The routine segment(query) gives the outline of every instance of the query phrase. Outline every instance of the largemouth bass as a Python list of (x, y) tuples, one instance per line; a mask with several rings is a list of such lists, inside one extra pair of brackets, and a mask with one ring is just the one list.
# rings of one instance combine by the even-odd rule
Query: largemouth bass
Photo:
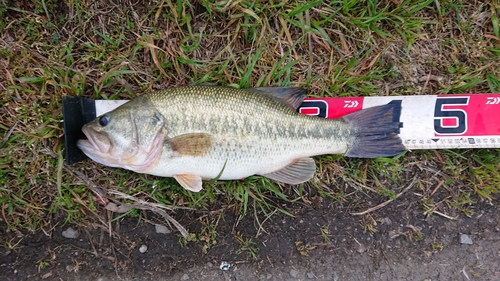
[(316, 165), (311, 156), (325, 154), (344, 154), (349, 157), (370, 158), (392, 156), (406, 150), (397, 133), (400, 127), (399, 118), (401, 107), (397, 104), (390, 104), (365, 109), (338, 119), (326, 119), (299, 114), (296, 110), (305, 97), (305, 89), (290, 87), (276, 87), (249, 89), (238, 89), (214, 86), (191, 86), (164, 90), (138, 97), (85, 125), (82, 129), (89, 140), (79, 140), (77, 146), (91, 159), (106, 166), (119, 167), (137, 172), (166, 177), (174, 177), (183, 188), (197, 192), (202, 189), (202, 180), (217, 178), (221, 180), (240, 179), (253, 175), (261, 175), (287, 184), (298, 184), (311, 180), (316, 170)]

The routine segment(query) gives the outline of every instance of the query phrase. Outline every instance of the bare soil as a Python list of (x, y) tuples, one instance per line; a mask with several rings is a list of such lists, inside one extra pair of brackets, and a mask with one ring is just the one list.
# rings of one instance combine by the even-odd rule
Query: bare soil
[[(259, 231), (255, 218), (249, 215), (242, 218), (230, 212), (215, 215), (220, 219), (216, 225), (216, 242), (203, 254), (203, 242), (189, 242), (184, 246), (180, 246), (178, 233), (162, 234), (156, 233), (152, 220), (157, 218), (130, 218), (108, 223), (113, 234), (110, 240), (110, 231), (98, 223), (85, 222), (80, 225), (62, 225), (64, 217), (56, 215), (53, 222), (56, 228), (34, 233), (21, 233), (7, 232), (4, 225), (0, 226), (0, 236), (3, 244), (18, 244), (10, 250), (2, 249), (0, 255), (0, 280), (7, 280), (500, 280), (500, 215), (498, 203), (480, 202), (471, 218), (459, 213), (454, 219), (437, 216), (426, 216), (414, 207), (421, 198), (410, 190), (383, 208), (364, 216), (351, 215), (350, 207), (331, 199), (317, 200), (313, 207), (300, 204), (285, 205), (296, 217), (276, 214), (262, 224), (266, 232)], [(204, 214), (194, 211), (178, 211), (175, 217), (193, 233), (199, 233), (202, 227), (198, 218)], [(254, 259), (247, 251), (238, 252), (242, 244), (235, 239), (234, 233), (251, 238), (258, 250)], [(76, 239), (69, 239), (62, 236), (62, 231), (70, 227), (79, 230), (80, 236)], [(461, 244), (459, 234), (467, 234), (472, 240), (472, 244)], [(226, 272), (218, 268), (224, 260), (232, 266)], [(139, 251), (141, 244), (149, 247), (144, 254)], [(259, 216), (261, 222), (266, 218)]]

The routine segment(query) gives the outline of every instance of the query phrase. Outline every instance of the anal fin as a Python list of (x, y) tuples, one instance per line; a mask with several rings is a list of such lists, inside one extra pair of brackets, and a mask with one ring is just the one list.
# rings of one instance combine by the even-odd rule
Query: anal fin
[(310, 158), (300, 158), (291, 164), (277, 171), (270, 173), (261, 175), (277, 181), (289, 184), (299, 184), (307, 181), (311, 179), (314, 175), (316, 171), (316, 167), (314, 159)]
[(202, 189), (202, 180), (200, 176), (191, 174), (182, 174), (178, 175), (174, 175), (174, 177), (181, 186), (189, 191), (198, 192)]

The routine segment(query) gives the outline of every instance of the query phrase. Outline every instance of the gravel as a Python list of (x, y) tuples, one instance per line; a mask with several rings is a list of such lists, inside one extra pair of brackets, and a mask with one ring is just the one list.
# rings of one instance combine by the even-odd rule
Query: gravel
[(163, 234), (167, 234), (171, 233), (171, 232), (166, 226), (158, 224), (155, 224), (155, 229), (156, 233)]
[(145, 245), (141, 245), (139, 249), (140, 254), (141, 253), (145, 253), (147, 251), (148, 247)]
[(79, 231), (75, 230), (70, 227), (68, 228), (62, 232), (63, 237), (70, 239), (74, 239), (78, 238), (80, 234)]
[(460, 234), (460, 243), (463, 244), (472, 245), (473, 243), (472, 239), (470, 235), (462, 234)]

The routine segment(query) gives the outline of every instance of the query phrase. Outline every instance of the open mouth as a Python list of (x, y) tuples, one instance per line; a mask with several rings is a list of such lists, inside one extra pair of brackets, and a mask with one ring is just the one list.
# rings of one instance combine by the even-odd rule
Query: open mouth
[(89, 158), (101, 164), (112, 167), (119, 167), (135, 171), (143, 171), (149, 168), (152, 164), (156, 163), (161, 156), (163, 147), (163, 134), (159, 133), (155, 136), (154, 140), (146, 147), (141, 147), (136, 137), (137, 133), (135, 127), (133, 129), (132, 136), (133, 140), (122, 146), (115, 147), (107, 134), (99, 130), (96, 130), (90, 126), (84, 126), (82, 129), (83, 133), (87, 136), (87, 139), (81, 139), (77, 141), (77, 147), (83, 151)]
[(90, 158), (95, 161), (104, 165), (111, 166), (117, 166), (116, 160), (107, 153), (111, 150), (111, 145), (109, 140), (106, 136), (101, 133), (97, 132), (86, 126), (82, 128), (83, 133), (87, 136), (87, 139), (81, 139), (77, 141), (77, 147), (81, 150)]
[[(82, 129), (83, 133), (87, 136), (87, 140), (80, 140), (77, 142), (77, 146), (84, 151), (87, 155), (86, 151), (91, 150), (96, 150), (101, 153), (108, 153), (111, 147), (109, 139), (104, 135), (98, 132), (92, 130), (85, 126)], [(81, 148), (80, 145), (84, 147), (84, 149)]]

